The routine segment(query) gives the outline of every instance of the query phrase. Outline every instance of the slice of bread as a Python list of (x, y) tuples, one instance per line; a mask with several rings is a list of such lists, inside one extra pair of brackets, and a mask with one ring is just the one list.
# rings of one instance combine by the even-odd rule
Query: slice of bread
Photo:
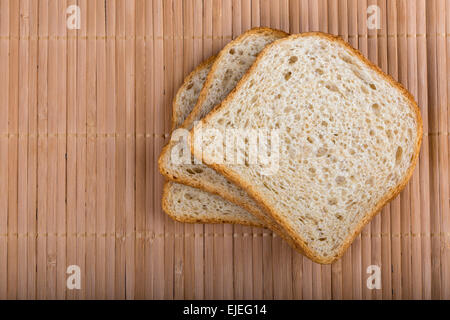
[(180, 127), (192, 111), (199, 97), (201, 91), (208, 75), (217, 56), (212, 56), (201, 63), (184, 79), (183, 83), (178, 90), (174, 98), (172, 105), (173, 106), (172, 113), (172, 131)]
[[(268, 44), (276, 40), (288, 36), (284, 32), (267, 28), (256, 28), (246, 32), (226, 45), (218, 55), (206, 80), (194, 109), (181, 126), (186, 129), (191, 129), (196, 121), (200, 119), (222, 101), (235, 86), (255, 60), (260, 51)], [(159, 168), (161, 173), (171, 180), (213, 193), (241, 206), (281, 234), (282, 231), (270, 215), (266, 214), (248, 194), (212, 169), (202, 164), (191, 164), (191, 160), (186, 164), (180, 164), (172, 162), (172, 153), (186, 153), (190, 156), (190, 152), (186, 139), (176, 140), (173, 135), (170, 143), (164, 148), (159, 159)]]
[[(339, 258), (361, 230), (382, 207), (403, 189), (413, 172), (419, 153), (422, 137), (422, 121), (419, 109), (412, 96), (400, 85), (340, 38), (320, 33), (306, 33), (282, 39), (266, 47), (232, 93), (191, 131), (191, 139), (196, 138), (191, 150), (196, 156), (248, 192), (279, 222), (309, 258), (318, 263), (330, 263)], [(222, 161), (219, 151), (224, 147), (218, 133), (225, 134), (231, 125), (241, 129), (264, 129), (277, 133), (262, 145), (272, 152), (279, 152), (278, 169), (266, 174), (264, 163), (248, 164), (248, 155), (244, 164)], [(194, 137), (196, 130), (201, 128), (204, 133), (214, 128), (213, 135), (204, 134), (202, 139)]]
[(263, 223), (255, 217), (242, 208), (220, 197), (198, 189), (169, 181), (164, 185), (162, 205), (164, 211), (173, 219), (179, 222), (190, 223), (232, 223), (258, 227), (264, 227)]
[[(200, 223), (237, 223), (250, 226), (261, 227), (265, 227), (262, 222), (242, 208), (220, 197), (198, 189), (168, 181), (164, 185), (162, 202), (163, 210), (173, 219), (179, 222)], [(198, 98), (203, 85), (215, 59), (214, 55), (196, 67), (185, 79), (178, 91), (173, 101), (172, 131), (181, 125), (193, 109)]]

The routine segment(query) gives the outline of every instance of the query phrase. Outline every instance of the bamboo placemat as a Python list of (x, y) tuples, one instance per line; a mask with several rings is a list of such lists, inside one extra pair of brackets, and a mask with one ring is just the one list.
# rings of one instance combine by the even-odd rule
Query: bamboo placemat
[[(450, 81), (450, 0), (87, 0), (0, 0), (0, 299), (83, 299), (87, 298), (206, 299), (450, 299), (449, 123)], [(408, 187), (367, 226), (341, 260), (330, 266), (318, 265), (291, 250), (284, 242), (267, 230), (236, 225), (193, 225), (174, 223), (161, 210), (162, 178), (157, 169), (157, 157), (169, 137), (172, 99), (183, 79), (196, 65), (246, 30), (256, 26), (269, 26), (293, 33), (318, 30), (339, 35), (407, 87), (419, 103), (424, 121), (424, 138), (419, 162)], [(71, 265), (80, 266), (81, 289), (67, 289), (67, 268)], [(370, 289), (367, 285), (369, 265), (381, 269), (381, 289)], [(67, 7), (77, 5), (80, 9), (80, 29), (69, 29)], [(378, 13), (379, 28), (373, 28), (374, 16)]]

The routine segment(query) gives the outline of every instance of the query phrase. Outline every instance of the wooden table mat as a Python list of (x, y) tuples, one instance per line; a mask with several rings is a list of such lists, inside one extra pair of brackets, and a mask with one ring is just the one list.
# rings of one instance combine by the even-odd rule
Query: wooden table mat
[[(83, 299), (87, 298), (206, 299), (450, 299), (450, 219), (449, 204), (450, 0), (125, 0), (0, 0), (0, 299)], [(157, 171), (157, 157), (169, 137), (172, 99), (183, 78), (201, 61), (220, 50), (224, 45), (247, 29), (256, 26), (269, 26), (293, 33), (317, 30), (339, 35), (407, 87), (419, 103), (424, 121), (424, 138), (419, 162), (408, 187), (369, 224), (342, 258), (333, 265), (321, 266), (297, 254), (270, 231), (236, 225), (193, 225), (174, 223), (161, 210), (162, 177)], [(69, 290), (66, 285), (69, 265), (80, 266), (81, 288)], [(80, 29), (67, 28), (71, 4), (80, 7)], [(369, 289), (375, 284), (369, 276), (381, 270), (381, 289)]]

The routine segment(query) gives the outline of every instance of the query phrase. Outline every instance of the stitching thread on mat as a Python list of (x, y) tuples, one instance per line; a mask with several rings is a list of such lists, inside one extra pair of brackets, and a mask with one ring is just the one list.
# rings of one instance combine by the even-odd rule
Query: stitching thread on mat
[(400, 37), (414, 38), (431, 37), (435, 36), (444, 37), (449, 37), (450, 33), (434, 33), (424, 34), (426, 33), (418, 34), (406, 34), (402, 33), (402, 34), (363, 34), (343, 35), (339, 34), (340, 37), (345, 38), (343, 37), (354, 38), (366, 38), (370, 39), (377, 38), (396, 38)]
[(170, 133), (161, 134), (153, 133), (152, 134), (148, 133), (147, 134), (141, 133), (128, 133), (124, 134), (116, 133), (40, 133), (36, 134), (30, 133), (4, 133), (0, 134), (0, 138), (27, 138), (25, 137), (34, 138), (53, 138), (62, 137), (85, 138), (118, 138), (122, 137), (131, 138), (168, 138), (171, 136)]
[(135, 237), (139, 239), (146, 239), (167, 238), (173, 235), (175, 238), (198, 237), (219, 237), (223, 236), (230, 237), (265, 237), (269, 236), (278, 237), (274, 234), (270, 233), (209, 233), (202, 234), (204, 233), (197, 234), (193, 233), (182, 234), (178, 233), (173, 234), (169, 233), (160, 233), (134, 232), (125, 234), (115, 233), (96, 233), (80, 232), (78, 233), (8, 233), (0, 234), (0, 237), (20, 237), (18, 238), (27, 237), (43, 238), (46, 237), (75, 237), (79, 238), (92, 237), (102, 238), (103, 237), (111, 237), (119, 239), (123, 239), (128, 238)]
[[(21, 238), (24, 237), (38, 238), (53, 237), (74, 237), (78, 238), (95, 237), (99, 238), (110, 237), (121, 239), (135, 237), (139, 239), (148, 239), (167, 238), (173, 235), (175, 238), (202, 237), (231, 237), (235, 238), (240, 237), (254, 237), (252, 238), (261, 237), (279, 237), (274, 233), (270, 233), (266, 232), (260, 233), (202, 233), (197, 234), (193, 233), (182, 234), (178, 233), (173, 234), (169, 233), (158, 233), (136, 232), (123, 234), (117, 233), (95, 233), (81, 232), (79, 233), (6, 233), (0, 234), (0, 237), (17, 237)], [(361, 237), (375, 238), (388, 237), (396, 238), (407, 237), (450, 237), (450, 232), (442, 232), (438, 233), (407, 233), (403, 234), (399, 233), (392, 234), (386, 233), (375, 233), (377, 234), (362, 233)]]
[(199, 40), (206, 39), (219, 40), (226, 39), (230, 40), (234, 38), (231, 36), (193, 36), (189, 37), (185, 36), (145, 36), (127, 36), (113, 35), (105, 36), (107, 35), (93, 36), (54, 36), (50, 35), (38, 36), (17, 36), (11, 35), (9, 36), (0, 36), (0, 40), (30, 40), (37, 41), (60, 40), (120, 40), (124, 41), (131, 40)]
[[(131, 138), (170, 138), (171, 134), (169, 133), (162, 134), (152, 133), (153, 134), (147, 133), (148, 134), (140, 133), (128, 133), (124, 134), (116, 133), (40, 133), (36, 134), (30, 133), (0, 133), (0, 138), (38, 138), (53, 138), (62, 137), (85, 138), (118, 138), (122, 137)], [(450, 132), (431, 132), (427, 133), (423, 133), (424, 136), (446, 136), (450, 135)]]
[[(122, 36), (118, 35), (82, 36), (53, 36), (49, 35), (41, 36), (17, 36), (12, 35), (8, 36), (0, 36), (0, 40), (32, 40), (36, 41), (55, 40), (117, 40), (121, 41), (136, 40), (202, 40), (206, 39), (209, 40), (221, 40), (225, 39), (230, 40), (234, 38), (231, 36), (214, 36), (210, 35), (202, 36), (168, 36), (170, 35), (162, 36)], [(352, 34), (347, 35), (339, 34), (340, 37), (357, 38), (390, 38), (403, 37), (412, 38), (431, 37), (435, 36), (440, 37), (449, 37), (450, 33), (432, 33), (410, 34), (376, 34)]]

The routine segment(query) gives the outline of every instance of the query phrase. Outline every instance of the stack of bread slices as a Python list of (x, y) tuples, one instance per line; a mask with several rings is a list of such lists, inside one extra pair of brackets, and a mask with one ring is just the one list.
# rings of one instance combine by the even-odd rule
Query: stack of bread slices
[(159, 169), (167, 179), (163, 194), (163, 210), (176, 221), (193, 223), (232, 223), (268, 228), (284, 239), (295, 249), (318, 263), (331, 263), (340, 257), (360, 231), (383, 206), (400, 192), (412, 175), (418, 157), (422, 136), (422, 121), (418, 107), (411, 95), (399, 84), (370, 62), (356, 50), (339, 38), (324, 33), (308, 33), (293, 35), (267, 28), (256, 28), (246, 32), (226, 45), (217, 56), (209, 58), (194, 69), (178, 90), (173, 103), (173, 129), (170, 142), (164, 147), (159, 160)]

